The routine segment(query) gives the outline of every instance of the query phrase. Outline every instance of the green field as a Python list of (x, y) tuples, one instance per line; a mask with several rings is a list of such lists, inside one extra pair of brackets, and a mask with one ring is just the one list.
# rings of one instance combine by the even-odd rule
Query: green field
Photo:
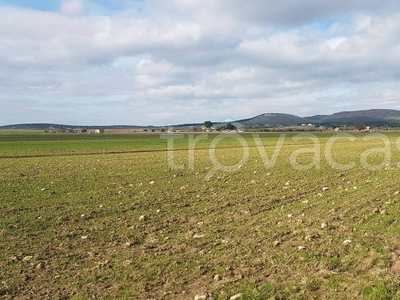
[[(335, 135), (331, 133), (315, 133), (318, 145), (308, 138), (296, 140), (297, 133), (275, 134), (188, 135), (174, 141), (174, 151), (167, 148), (167, 140), (154, 133), (88, 135), (58, 134), (43, 134), (28, 132), (0, 132), (0, 298), (8, 299), (189, 299), (212, 294), (212, 299), (227, 299), (241, 293), (240, 299), (344, 299), (354, 298), (375, 299), (400, 299), (400, 182), (400, 145), (398, 132), (383, 133), (389, 143), (384, 149), (384, 142), (378, 138), (363, 140), (369, 134), (351, 133), (355, 140), (337, 139), (330, 149), (335, 164), (354, 164), (346, 170), (334, 168), (327, 158), (327, 144)], [(265, 166), (262, 151), (270, 158), (276, 152), (276, 163)], [(182, 165), (181, 169), (171, 169), (172, 153), (175, 166)], [(192, 151), (190, 146), (197, 137), (198, 141)], [(293, 167), (293, 156), (295, 161), (302, 169)], [(283, 148), (275, 152), (280, 140)], [(225, 170), (229, 166), (239, 167)]]

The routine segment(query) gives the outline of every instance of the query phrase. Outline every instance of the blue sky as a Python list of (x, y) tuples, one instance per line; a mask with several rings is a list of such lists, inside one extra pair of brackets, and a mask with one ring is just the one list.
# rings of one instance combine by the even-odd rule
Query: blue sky
[(82, 125), (113, 124), (164, 125), (208, 120), (241, 119), (268, 112), (281, 112), (299, 115), (327, 114), (343, 110), (382, 108), (400, 109), (400, 36), (400, 5), (397, 1), (355, 0), (320, 1), (316, 0), (292, 1), (252, 0), (244, 2), (240, 0), (148, 0), (142, 1), (114, 0), (0, 1), (0, 105), (0, 125), (37, 122), (51, 122)]
[[(62, 0), (16, 0), (18, 1), (12, 0), (0, 0), (0, 5), (17, 7), (30, 9), (43, 11), (58, 12), (63, 2)], [(127, 7), (128, 1), (108, 0), (94, 0), (96, 1), (91, 1), (91, 5), (97, 6), (101, 7), (103, 12), (111, 13), (114, 11), (123, 9)], [(141, 1), (129, 1), (132, 2), (143, 2)]]
[(1, 0), (0, 3), (1, 5), (5, 5), (17, 7), (34, 9), (38, 10), (47, 11), (58, 11), (61, 4), (61, 1), (51, 0), (43, 0), (39, 1), (35, 0), (22, 0), (18, 1), (10, 0)]

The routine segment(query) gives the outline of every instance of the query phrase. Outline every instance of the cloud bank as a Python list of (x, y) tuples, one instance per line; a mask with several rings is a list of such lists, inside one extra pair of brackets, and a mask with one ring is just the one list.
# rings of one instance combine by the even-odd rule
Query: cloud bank
[(161, 125), (189, 122), (202, 122), (207, 119), (218, 121), (229, 117), (239, 119), (266, 112), (285, 112), (303, 116), (355, 109), (382, 108), (400, 109), (400, 89), (398, 85), (400, 74), (400, 9), (397, 1), (329, 1), (306, 0), (296, 4), (291, 1), (242, 1), (236, 0), (110, 1), (106, 7), (102, 1), (64, 0), (56, 7), (31, 7), (19, 1), (0, 1), (0, 92), (0, 123), (50, 122), (80, 124), (148, 124)]

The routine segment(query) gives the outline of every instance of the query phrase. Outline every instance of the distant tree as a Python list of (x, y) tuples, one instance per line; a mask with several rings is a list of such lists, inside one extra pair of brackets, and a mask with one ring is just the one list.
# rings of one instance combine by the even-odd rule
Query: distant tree
[(230, 123), (229, 122), (226, 126), (226, 129), (229, 130), (236, 130), (237, 128), (233, 125)]
[(205, 127), (209, 129), (210, 128), (214, 125), (213, 124), (211, 121), (205, 121), (204, 124)]
[(361, 122), (358, 122), (353, 125), (355, 129), (359, 130), (360, 131), (365, 129), (366, 128), (365, 124)]

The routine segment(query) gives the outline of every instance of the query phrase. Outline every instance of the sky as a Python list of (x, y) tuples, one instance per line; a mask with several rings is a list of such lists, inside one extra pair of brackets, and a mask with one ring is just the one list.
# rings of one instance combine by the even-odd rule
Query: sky
[(306, 116), (318, 114), (330, 114), (338, 111), (379, 108), (400, 110), (400, 2), (396, 0), (305, 0), (299, 1), (279, 0), (108, 0), (0, 0), (0, 125), (23, 123), (54, 123), (76, 125), (162, 125), (247, 118), (264, 113), (277, 112)]

